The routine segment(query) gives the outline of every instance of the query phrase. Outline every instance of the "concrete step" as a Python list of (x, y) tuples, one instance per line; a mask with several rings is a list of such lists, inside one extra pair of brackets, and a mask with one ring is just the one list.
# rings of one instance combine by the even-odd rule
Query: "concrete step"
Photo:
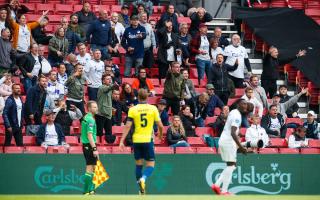
[(252, 64), (262, 64), (263, 62), (263, 60), (262, 59), (258, 59), (254, 58), (255, 59), (249, 59), (251, 65)]
[(236, 25), (232, 22), (219, 22), (213, 21), (215, 22), (210, 21), (212, 22), (206, 22), (205, 24), (208, 26), (213, 26), (226, 27), (230, 27)]
[[(222, 29), (222, 34), (225, 35), (230, 35), (238, 33), (237, 32), (237, 31), (223, 30)], [(214, 33), (214, 30), (208, 30), (207, 33), (212, 34)]]

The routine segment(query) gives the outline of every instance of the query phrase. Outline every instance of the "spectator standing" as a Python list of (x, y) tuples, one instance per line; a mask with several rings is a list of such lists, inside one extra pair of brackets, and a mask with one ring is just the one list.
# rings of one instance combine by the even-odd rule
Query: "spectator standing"
[(181, 23), (180, 26), (179, 31), (180, 29), (179, 39), (180, 37), (181, 46), (183, 53), (185, 65), (186, 65), (188, 69), (190, 65), (189, 61), (190, 53), (191, 55), (190, 48), (190, 43), (192, 39), (191, 35), (189, 34), (188, 33), (188, 24), (186, 23)]
[(306, 130), (306, 136), (307, 138), (316, 139), (320, 139), (320, 127), (315, 119), (316, 116), (314, 111), (310, 110), (307, 114), (307, 118), (306, 122), (304, 122), (303, 126)]
[(85, 112), (84, 105), (84, 91), (85, 79), (83, 76), (83, 66), (80, 64), (76, 64), (78, 65), (75, 65), (74, 73), (69, 77), (65, 84), (65, 85), (68, 89), (67, 97), (66, 100), (67, 108), (69, 111), (71, 103), (73, 105), (74, 105), (81, 110), (82, 114), (86, 113)]
[(12, 84), (13, 86), (12, 79), (12, 75), (10, 74), (6, 74), (4, 77), (5, 80), (4, 81), (1, 85), (0, 83), (0, 94), (4, 99), (5, 101), (11, 94), (12, 96)]
[(303, 126), (299, 126), (293, 134), (289, 136), (288, 143), (288, 147), (291, 148), (307, 148), (308, 146), (308, 142), (309, 142), (307, 138), (306, 137), (306, 130)]
[(209, 52), (212, 63), (213, 64), (215, 64), (217, 62), (216, 58), (218, 54), (220, 54), (224, 55), (224, 52), (222, 48), (218, 46), (219, 44), (219, 40), (215, 38), (211, 38), (210, 43), (210, 52)]
[(119, 22), (123, 24), (122, 25), (126, 28), (130, 26), (130, 18), (128, 14), (129, 12), (129, 6), (127, 4), (123, 4), (123, 6), (121, 8), (121, 12), (119, 16), (118, 15), (119, 19)]
[(101, 61), (101, 52), (99, 49), (95, 49), (93, 52), (93, 59), (88, 62), (84, 69), (85, 75), (86, 80), (88, 84), (88, 92), (89, 100), (94, 100), (94, 102), (97, 98), (97, 93), (99, 88), (102, 84), (102, 79), (101, 81), (102, 76), (105, 71), (104, 63), (105, 62)]
[(180, 49), (181, 51), (181, 45), (179, 40), (179, 36), (175, 33), (173, 32), (172, 23), (171, 21), (165, 21), (165, 26), (159, 29), (158, 29), (157, 33), (159, 45), (158, 51), (158, 55), (159, 75), (159, 80), (165, 77), (167, 73), (169, 66), (172, 62), (176, 61), (177, 55), (177, 50)]
[(222, 35), (222, 29), (219, 27), (215, 27), (214, 32), (214, 38), (218, 40), (218, 46), (222, 48), (223, 49), (229, 45), (229, 41), (223, 36)]
[(181, 107), (181, 110), (179, 115), (183, 125), (185, 131), (185, 135), (188, 137), (197, 137), (196, 133), (195, 132), (195, 128), (196, 124), (192, 113), (190, 107), (191, 106), (185, 105)]
[(56, 32), (53, 38), (50, 39), (48, 48), (49, 50), (48, 56), (48, 60), (52, 67), (54, 67), (63, 62), (66, 57), (68, 53), (69, 43), (65, 36), (65, 30), (63, 27), (59, 27), (56, 31)]
[(168, 129), (167, 132), (167, 143), (168, 143), (170, 147), (187, 147), (191, 146), (187, 143), (187, 138), (185, 134), (185, 131), (183, 125), (179, 116), (175, 115), (173, 118), (172, 123)]
[(137, 91), (141, 88), (148, 90), (149, 96), (155, 96), (155, 93), (154, 86), (151, 80), (146, 77), (146, 75), (147, 73), (145, 68), (140, 68), (138, 78), (135, 78), (132, 84), (132, 89), (136, 90)]
[(160, 30), (162, 28), (168, 26), (166, 25), (168, 21), (171, 21), (172, 25), (171, 23), (172, 32), (177, 33), (179, 32), (179, 27), (178, 18), (176, 14), (175, 13), (175, 7), (173, 5), (169, 4), (165, 13), (163, 13), (157, 23), (156, 28), (158, 30)]
[(133, 89), (131, 85), (128, 83), (123, 83), (121, 87), (122, 88), (120, 96), (120, 100), (128, 106), (129, 108), (138, 104), (137, 93), (137, 91)]
[(10, 12), (10, 16), (8, 16), (15, 20), (17, 20), (18, 17), (17, 16), (25, 14), (30, 11), (29, 10), (28, 7), (22, 4), (20, 4), (19, 0), (10, 0), (10, 2), (9, 4), (5, 4), (1, 6), (1, 8), (5, 8), (6, 9)]
[(48, 82), (47, 91), (48, 97), (50, 98), (57, 104), (59, 99), (63, 99), (64, 98), (65, 90), (64, 85), (58, 82), (57, 79), (57, 72), (52, 70), (49, 74), (49, 78)]
[[(68, 76), (66, 72), (66, 68), (65, 64), (61, 63), (60, 63), (57, 68), (58, 68), (57, 79), (57, 80), (60, 84), (65, 85), (66, 81), (68, 80)], [(64, 86), (65, 90), (66, 91), (67, 91), (67, 87)]]
[(169, 116), (167, 111), (166, 108), (167, 103), (165, 99), (160, 99), (160, 100), (157, 105), (157, 106), (159, 113), (161, 121), (164, 126), (169, 126)]
[(204, 122), (206, 118), (208, 115), (208, 105), (210, 98), (208, 94), (204, 92), (198, 96), (197, 97), (195, 101), (196, 103), (195, 116), (196, 126), (199, 127), (203, 127), (205, 126)]
[(44, 16), (42, 20), (39, 22), (39, 26), (38, 26), (31, 31), (32, 35), (32, 38), (39, 44), (48, 45), (50, 40), (53, 36), (52, 35), (48, 35), (45, 33), (45, 29), (47, 25), (49, 22), (49, 18), (46, 16)]
[(211, 84), (207, 84), (206, 87), (206, 91), (209, 96), (209, 100), (208, 104), (207, 113), (209, 117), (213, 117), (214, 115), (215, 108), (220, 108), (222, 111), (224, 104), (220, 98), (215, 93), (215, 89), (213, 85)]
[(122, 24), (122, 23), (119, 22), (119, 17), (118, 13), (114, 12), (113, 12), (111, 16), (111, 25), (114, 30), (114, 32), (117, 38), (119, 44), (120, 42), (125, 30), (125, 28)]
[(215, 122), (209, 125), (211, 127), (215, 129), (218, 134), (217, 136), (220, 137), (221, 134), (223, 130), (228, 117), (230, 111), (228, 106), (224, 106), (221, 113), (220, 114), (217, 118)]
[(168, 111), (171, 106), (171, 111), (174, 115), (178, 115), (178, 114), (180, 110), (180, 105), (184, 105), (185, 104), (184, 99), (185, 85), (185, 81), (182, 74), (180, 74), (180, 64), (176, 62), (172, 62), (170, 68), (167, 73), (166, 79), (164, 85), (163, 98), (166, 99), (167, 103), (167, 109)]
[(210, 40), (207, 35), (207, 26), (204, 24), (200, 24), (199, 27), (199, 33), (195, 34), (192, 40), (190, 45), (191, 51), (192, 54), (195, 55), (195, 62), (197, 67), (199, 86), (200, 84), (200, 80), (204, 78), (205, 73), (207, 78), (208, 76), (209, 71), (212, 66), (212, 64), (210, 58), (210, 47), (209, 40)]
[(218, 54), (216, 58), (217, 61), (210, 70), (208, 78), (208, 83), (212, 83), (215, 89), (215, 92), (217, 96), (221, 99), (224, 104), (227, 104), (230, 94), (228, 76), (228, 72), (236, 70), (238, 66), (238, 62), (236, 59), (236, 61), (233, 66), (232, 66), (228, 64), (224, 63), (224, 57), (222, 54)]
[(84, 41), (86, 37), (85, 33), (83, 29), (79, 24), (79, 20), (77, 19), (79, 19), (77, 14), (72, 14), (70, 17), (70, 24), (68, 26), (68, 30), (72, 31), (73, 32), (78, 35), (82, 42), (83, 41)]
[[(284, 103), (290, 100), (291, 97), (287, 95), (288, 89), (286, 85), (282, 85), (280, 86), (279, 87), (279, 93), (280, 99), (280, 103)], [(298, 113), (299, 107), (297, 103), (294, 104), (290, 107), (287, 109), (286, 113), (287, 117), (291, 118), (299, 116), (298, 115)]]
[(143, 5), (145, 9), (145, 10), (148, 14), (150, 17), (153, 13), (153, 2), (149, 0), (137, 0), (132, 3), (132, 4), (134, 8), (135, 9), (137, 10), (139, 5)]
[(234, 65), (237, 59), (238, 61), (238, 67), (235, 71), (229, 72), (230, 78), (233, 81), (236, 88), (243, 88), (244, 86), (243, 81), (244, 83), (244, 77), (245, 73), (244, 68), (246, 66), (249, 76), (251, 76), (252, 72), (250, 63), (248, 55), (246, 50), (241, 44), (240, 40), (240, 36), (236, 34), (235, 33), (232, 37), (232, 44), (228, 45), (224, 50), (224, 56), (226, 56), (226, 63), (230, 65)]
[(192, 36), (194, 36), (198, 33), (200, 28), (200, 24), (212, 21), (213, 18), (212, 17), (210, 13), (206, 12), (205, 8), (199, 7), (196, 12), (195, 12), (190, 16), (191, 22), (190, 28), (189, 31)]
[(195, 112), (195, 103), (194, 101), (197, 95), (195, 89), (193, 82), (189, 78), (189, 74), (187, 69), (183, 69), (182, 72), (183, 77), (185, 82), (185, 87), (184, 98), (185, 104), (190, 106), (191, 112), (192, 113), (194, 114)]
[(109, 58), (104, 61), (105, 65), (105, 73), (111, 76), (112, 78), (112, 82), (115, 83), (115, 82), (119, 85), (120, 85), (122, 81), (121, 82), (121, 78), (119, 66), (113, 63), (113, 59), (111, 58)]
[(91, 11), (91, 6), (89, 2), (85, 2), (81, 10), (76, 12), (75, 14), (78, 16), (78, 20), (79, 24), (85, 33), (86, 33), (90, 24), (97, 19), (95, 14)]
[(124, 102), (120, 101), (120, 91), (115, 89), (114, 88), (112, 95), (112, 125), (115, 126), (120, 126), (122, 122), (122, 112), (127, 113), (128, 113), (129, 108), (127, 106)]
[(3, 30), (5, 28), (9, 28), (10, 30), (10, 27), (8, 19), (8, 14), (7, 14), (8, 12), (6, 8), (5, 7), (1, 7), (3, 8), (0, 8), (0, 30)]
[(34, 86), (29, 89), (26, 96), (26, 121), (28, 125), (33, 124), (38, 125), (42, 124), (41, 118), (44, 110), (44, 107), (47, 96), (46, 87), (47, 89), (47, 79), (44, 75), (40, 75), (38, 79), (38, 83)]
[(103, 10), (99, 12), (99, 19), (96, 20), (91, 23), (86, 34), (86, 39), (89, 44), (90, 42), (90, 46), (91, 50), (99, 49), (101, 52), (102, 56), (102, 60), (104, 60), (109, 57), (109, 55), (108, 51), (110, 50), (111, 46), (111, 39), (112, 35), (111, 24), (109, 20), (108, 19), (108, 12), (105, 10)]
[(289, 63), (295, 59), (305, 55), (306, 51), (305, 50), (301, 50), (293, 57), (286, 60), (282, 60), (278, 58), (279, 52), (278, 54), (278, 49), (275, 47), (271, 46), (269, 49), (269, 53), (264, 57), (263, 62), (263, 69), (261, 77), (261, 84), (267, 94), (269, 94), (269, 97), (273, 97), (277, 90), (277, 87), (276, 82), (279, 78), (279, 74), (278, 70), (279, 66)]
[(0, 48), (0, 75), (1, 75), (10, 71), (12, 68), (15, 62), (15, 51), (12, 47), (12, 45), (10, 41), (10, 30), (7, 28), (3, 28), (5, 29), (1, 29), (1, 31), (0, 46), (3, 48)]
[(173, 5), (177, 14), (181, 17), (185, 17), (187, 16), (187, 12), (191, 7), (192, 9), (193, 5), (192, 0), (170, 0), (170, 3), (169, 4)]
[(7, 99), (5, 103), (5, 106), (2, 115), (5, 127), (5, 146), (10, 146), (11, 144), (12, 136), (14, 136), (16, 145), (19, 146), (23, 146), (23, 139), (22, 132), (25, 106), (21, 98), (21, 91), (20, 84), (14, 84), (13, 83), (12, 88), (13, 93)]
[(277, 105), (271, 105), (269, 108), (269, 113), (263, 116), (261, 121), (261, 125), (266, 131), (270, 138), (271, 137), (278, 137), (285, 138), (287, 129), (284, 118), (283, 117), (278, 111)]
[(45, 75), (49, 75), (48, 74), (52, 69), (52, 68), (49, 62), (46, 58), (44, 54), (45, 52), (45, 48), (44, 46), (40, 44), (39, 47), (38, 51), (39, 57), (40, 60), (41, 58), (41, 73)]
[(87, 49), (84, 43), (78, 43), (77, 47), (78, 49), (79, 54), (77, 56), (77, 62), (84, 66), (87, 66), (89, 62), (91, 59), (91, 57), (89, 53), (87, 53)]
[(69, 22), (67, 17), (65, 16), (64, 15), (61, 19), (61, 27), (63, 27), (65, 31), (64, 37), (66, 38), (68, 42), (68, 46), (67, 51), (69, 53), (75, 53), (75, 50), (78, 43), (82, 42), (82, 40), (78, 33), (74, 32), (70, 27), (69, 29)]
[(126, 49), (125, 64), (125, 69), (124, 76), (126, 77), (130, 77), (131, 75), (131, 67), (134, 66), (136, 67), (135, 74), (137, 77), (138, 73), (138, 67), (142, 65), (143, 64), (144, 50), (144, 40), (146, 37), (146, 30), (143, 26), (139, 25), (139, 20), (138, 16), (134, 15), (131, 18), (131, 26), (126, 28), (124, 34), (122, 38), (121, 45)]
[(253, 89), (254, 94), (255, 98), (259, 100), (259, 101), (263, 106), (264, 108), (268, 108), (267, 98), (266, 93), (264, 89), (264, 88), (259, 85), (259, 77), (256, 75), (252, 75), (249, 80), (248, 86), (252, 87)]
[(269, 138), (264, 128), (260, 126), (261, 119), (259, 115), (254, 114), (251, 118), (252, 120), (252, 124), (246, 131), (245, 138), (246, 142), (252, 143), (256, 143), (258, 140), (262, 140), (263, 142), (263, 147), (265, 147), (269, 146)]
[(69, 77), (74, 71), (75, 66), (78, 64), (77, 58), (76, 55), (75, 55), (71, 53), (67, 56), (67, 57), (65, 61), (62, 63), (65, 64), (66, 68), (66, 72)]
[(256, 114), (258, 114), (259, 117), (262, 117), (263, 111), (263, 106), (255, 97), (253, 93), (253, 89), (251, 87), (248, 87), (245, 89), (245, 93), (241, 98), (247, 101), (248, 102), (252, 103), (254, 107), (253, 113)]

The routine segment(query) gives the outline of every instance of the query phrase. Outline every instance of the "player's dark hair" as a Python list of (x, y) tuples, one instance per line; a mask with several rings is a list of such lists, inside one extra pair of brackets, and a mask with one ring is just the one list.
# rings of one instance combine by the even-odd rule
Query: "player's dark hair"
[(274, 107), (278, 108), (277, 107), (277, 105), (273, 104), (269, 106), (269, 110), (270, 110)]

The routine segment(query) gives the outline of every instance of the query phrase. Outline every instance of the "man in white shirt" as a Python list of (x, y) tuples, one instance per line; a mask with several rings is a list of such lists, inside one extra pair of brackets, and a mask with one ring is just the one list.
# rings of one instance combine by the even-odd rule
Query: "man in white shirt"
[(59, 101), (58, 100), (63, 98), (65, 93), (64, 89), (64, 85), (63, 85), (57, 81), (57, 72), (55, 71), (50, 71), (49, 74), (49, 79), (47, 89), (47, 93), (50, 98), (55, 102)]
[(114, 30), (114, 32), (118, 40), (118, 43), (120, 43), (122, 36), (125, 30), (125, 28), (122, 24), (118, 22), (118, 13), (114, 12), (113, 12), (111, 16), (111, 26)]
[(217, 62), (216, 58), (218, 54), (220, 54), (224, 55), (224, 52), (222, 48), (220, 47), (219, 46), (219, 39), (217, 38), (212, 38), (210, 41), (210, 56), (213, 64), (217, 63)]
[[(57, 79), (57, 80), (60, 84), (65, 85), (65, 84), (68, 78), (68, 76), (66, 72), (66, 68), (65, 64), (61, 63), (56, 67), (58, 68)], [(65, 93), (67, 92), (67, 88), (66, 86), (64, 87), (65, 89)]]
[(256, 75), (252, 75), (250, 78), (248, 85), (249, 86), (253, 89), (253, 91), (255, 98), (259, 100), (259, 101), (263, 106), (264, 108), (268, 108), (268, 105), (266, 93), (263, 87), (262, 88), (259, 84), (260, 81), (258, 76)]
[(255, 97), (253, 93), (253, 89), (251, 87), (247, 87), (245, 90), (245, 94), (240, 98), (247, 100), (245, 101), (252, 103), (254, 105), (253, 114), (256, 114), (257, 113), (259, 117), (262, 117), (263, 111), (263, 106)]
[(39, 45), (39, 49), (38, 52), (39, 56), (41, 59), (41, 70), (42, 74), (47, 75), (52, 69), (52, 68), (48, 60), (46, 59), (44, 54), (45, 48), (43, 45)]
[(79, 43), (77, 46), (79, 53), (79, 55), (77, 55), (77, 59), (78, 63), (85, 67), (91, 59), (91, 57), (89, 53), (87, 53), (87, 49), (84, 43)]
[(234, 65), (237, 59), (239, 63), (238, 67), (235, 71), (229, 72), (230, 77), (234, 83), (236, 88), (242, 88), (245, 86), (243, 85), (245, 74), (244, 67), (246, 66), (249, 76), (251, 76), (252, 72), (250, 64), (248, 55), (246, 49), (241, 45), (240, 36), (236, 34), (235, 33), (232, 37), (232, 44), (228, 45), (224, 50), (224, 56), (227, 56), (226, 63), (232, 66)]
[(290, 135), (288, 142), (288, 147), (291, 148), (301, 148), (308, 147), (308, 139), (306, 137), (306, 128), (302, 127), (304, 126), (299, 126), (301, 127), (298, 127), (294, 133), (295, 134)]
[(89, 100), (94, 100), (94, 102), (97, 98), (97, 93), (99, 88), (102, 84), (102, 80), (101, 79), (104, 72), (105, 72), (104, 63), (105, 62), (101, 61), (101, 52), (99, 49), (95, 49), (93, 53), (93, 59), (89, 61), (87, 65), (84, 70), (85, 74), (85, 76), (88, 86), (88, 92)]
[(252, 121), (252, 125), (246, 130), (245, 139), (248, 144), (248, 141), (251, 147), (251, 144), (255, 144), (258, 142), (256, 141), (262, 140), (263, 142), (263, 147), (265, 147), (269, 145), (269, 138), (264, 128), (260, 126), (261, 118), (259, 115), (255, 114), (251, 117)]
[[(212, 189), (216, 194), (223, 195), (229, 195), (232, 193), (228, 192), (228, 187), (232, 179), (232, 172), (236, 169), (237, 155), (237, 149), (239, 149), (242, 153), (246, 154), (247, 150), (242, 146), (237, 136), (240, 128), (242, 119), (242, 114), (247, 114), (247, 105), (248, 105), (246, 101), (241, 98), (238, 102), (237, 109), (232, 110), (229, 114), (219, 141), (219, 150), (223, 161), (226, 162), (227, 166), (222, 172), (216, 182), (212, 185)], [(222, 183), (222, 189), (219, 188)]]

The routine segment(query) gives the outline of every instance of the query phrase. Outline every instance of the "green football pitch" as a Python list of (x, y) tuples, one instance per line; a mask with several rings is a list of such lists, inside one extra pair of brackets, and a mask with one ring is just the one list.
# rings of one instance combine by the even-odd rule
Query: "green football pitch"
[(144, 196), (132, 195), (99, 195), (91, 196), (69, 195), (0, 195), (0, 200), (79, 200), (83, 199), (85, 200), (90, 199), (90, 200), (94, 199), (103, 200), (139, 200), (143, 199), (144, 200), (218, 200), (222, 199), (222, 200), (226, 199), (245, 200), (271, 200), (269, 199), (276, 200), (320, 200), (320, 195), (261, 195), (248, 195), (226, 196), (204, 195), (148, 195)]

